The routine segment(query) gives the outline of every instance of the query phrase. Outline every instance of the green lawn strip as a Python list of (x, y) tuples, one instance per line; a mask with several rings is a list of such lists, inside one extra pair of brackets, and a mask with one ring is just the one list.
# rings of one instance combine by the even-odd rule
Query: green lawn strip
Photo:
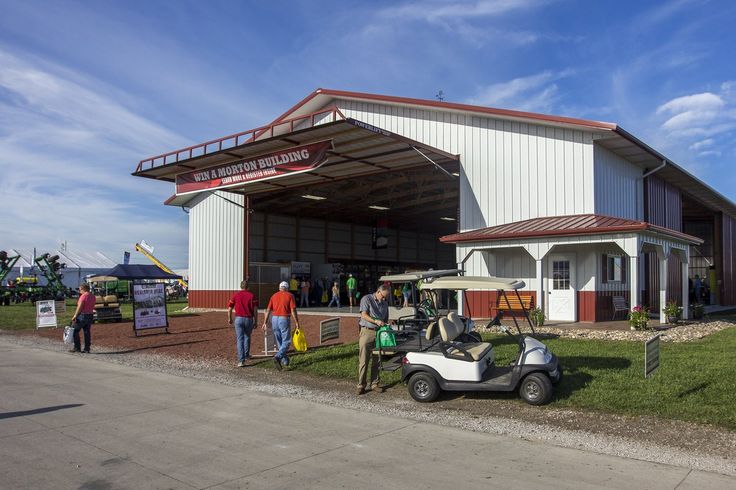
[[(551, 406), (577, 408), (634, 415), (648, 415), (717, 425), (736, 430), (736, 412), (733, 401), (736, 390), (736, 328), (729, 328), (698, 341), (679, 343), (661, 342), (661, 367), (648, 379), (644, 379), (644, 342), (587, 340), (560, 338), (548, 338), (542, 339), (558, 357), (564, 369), (564, 379), (558, 386)], [(291, 356), (291, 369), (322, 376), (352, 380), (357, 379), (357, 342), (333, 347), (320, 348)], [(516, 356), (518, 347), (515, 339), (499, 335), (485, 335), (485, 339), (494, 343), (497, 365), (508, 365)], [(384, 384), (400, 383), (400, 370), (392, 373), (382, 373), (381, 378)], [(260, 364), (269, 367), (270, 363)]]
[[(25, 303), (13, 304), (6, 306), (0, 306), (0, 328), (8, 330), (18, 330), (31, 329), (35, 328), (36, 322), (36, 313), (35, 304), (26, 301)], [(57, 313), (57, 322), (59, 326), (65, 326), (70, 324), (72, 316), (76, 308), (76, 299), (66, 299), (66, 313), (60, 314)], [(187, 305), (186, 299), (167, 302), (167, 310), (169, 315), (186, 314), (183, 310)], [(120, 305), (123, 321), (133, 321), (132, 303), (124, 303)]]

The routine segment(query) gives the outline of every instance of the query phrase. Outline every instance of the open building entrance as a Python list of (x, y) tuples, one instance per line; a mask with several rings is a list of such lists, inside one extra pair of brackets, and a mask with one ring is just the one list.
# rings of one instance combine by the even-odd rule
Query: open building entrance
[(355, 120), (342, 118), (337, 109), (302, 117), (158, 157), (141, 163), (135, 175), (171, 181), (181, 180), (181, 175), (206, 171), (205, 177), (218, 170), (257, 161), (280, 152), (294, 153), (307, 145), (329, 142), (324, 159), (311, 166), (285, 172), (276, 178), (252, 179), (243, 184), (234, 184), (230, 173), (211, 187), (193, 182), (202, 189), (178, 193), (166, 203), (184, 207), (190, 213), (190, 305), (194, 307), (221, 307), (246, 273), (253, 280), (268, 282), (253, 284), (262, 304), (277, 286), (278, 281), (293, 274), (340, 282), (342, 290), (348, 273), (353, 273), (358, 281), (358, 290), (364, 293), (376, 287), (380, 275), (414, 269), (455, 268), (455, 246), (440, 243), (439, 237), (457, 231), (460, 187), (460, 168), (459, 157)]

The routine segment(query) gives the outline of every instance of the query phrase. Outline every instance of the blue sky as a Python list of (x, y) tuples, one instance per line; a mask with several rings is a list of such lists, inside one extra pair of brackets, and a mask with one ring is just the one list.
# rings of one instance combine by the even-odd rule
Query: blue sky
[(699, 0), (662, 2), (565, 0), (428, 1), (390, 2), (310, 1), (64, 1), (0, 1), (0, 247), (51, 249), (66, 239), (70, 249), (100, 250), (117, 261), (141, 238), (156, 246), (156, 255), (173, 267), (187, 267), (187, 217), (180, 209), (162, 206), (174, 186), (129, 176), (139, 159), (265, 124), (318, 87), (431, 99), (442, 89), (444, 100), (616, 122), (735, 201), (736, 179), (732, 164), (736, 159), (736, 2)]

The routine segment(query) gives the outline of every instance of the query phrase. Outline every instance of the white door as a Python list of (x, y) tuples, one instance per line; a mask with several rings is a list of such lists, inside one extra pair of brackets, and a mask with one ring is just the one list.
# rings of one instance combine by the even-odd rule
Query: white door
[(576, 301), (575, 278), (575, 255), (571, 254), (556, 254), (549, 256), (549, 293), (548, 310), (547, 315), (549, 320), (558, 321), (576, 321)]

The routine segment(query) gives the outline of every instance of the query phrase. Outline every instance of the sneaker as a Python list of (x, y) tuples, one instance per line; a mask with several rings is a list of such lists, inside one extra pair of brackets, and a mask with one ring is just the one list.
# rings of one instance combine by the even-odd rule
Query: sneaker
[(360, 396), (361, 395), (365, 394), (366, 392), (365, 388), (361, 386), (358, 386), (356, 389), (356, 395)]
[(240, 361), (239, 363), (238, 361), (237, 367), (243, 367), (245, 366), (245, 362), (244, 361)]
[(280, 358), (274, 357), (273, 360), (274, 363), (277, 369), (277, 370), (281, 371), (282, 370), (282, 366)]
[(371, 390), (377, 392), (381, 392), (381, 394), (384, 390), (384, 388), (379, 382), (375, 382), (371, 384)]

